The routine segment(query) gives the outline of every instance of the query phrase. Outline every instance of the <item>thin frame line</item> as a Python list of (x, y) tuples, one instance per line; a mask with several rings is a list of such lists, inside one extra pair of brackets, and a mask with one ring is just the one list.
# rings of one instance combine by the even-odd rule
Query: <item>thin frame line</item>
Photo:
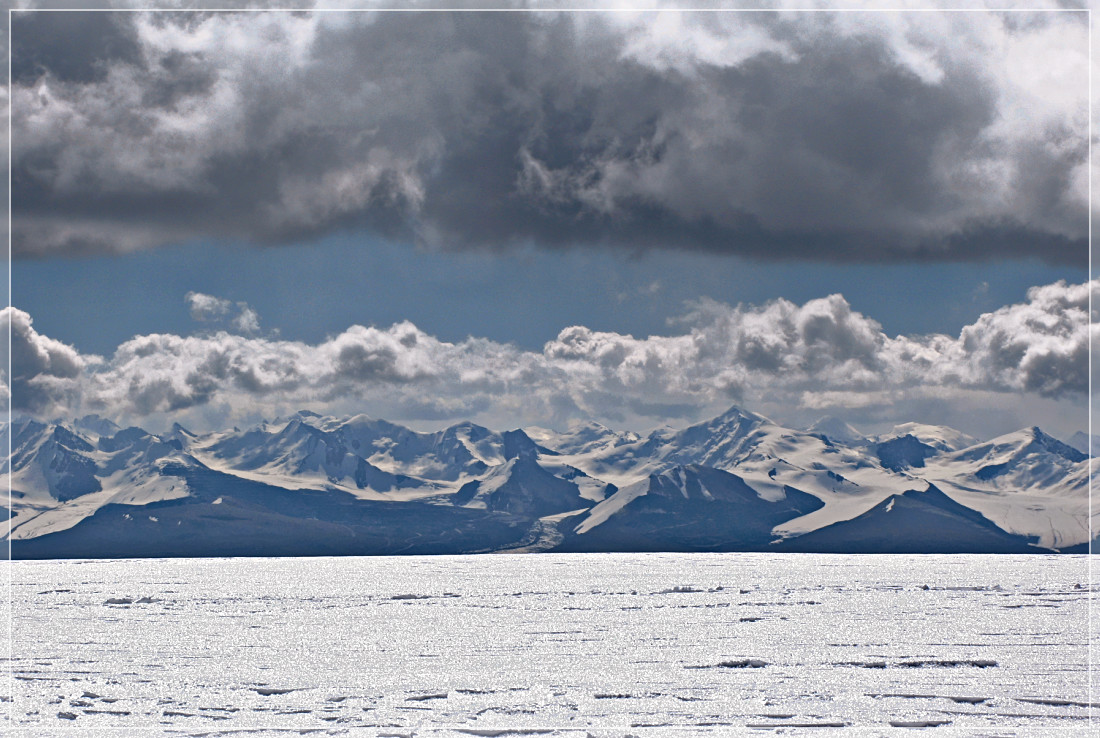
[(1093, 308), (1093, 241), (1092, 237), (1093, 221), (1093, 154), (1092, 149), (1093, 129), (1093, 65), (1092, 44), (1093, 26), (1090, 7), (1088, 13), (1088, 198), (1088, 222), (1087, 226), (1088, 258), (1088, 330), (1086, 337), (1089, 346), (1088, 359), (1088, 444), (1088, 489), (1089, 539), (1087, 549), (1088, 602), (1087, 615), (1087, 684), (1088, 720), (1090, 731), (1093, 726), (1095, 710), (1094, 702), (1093, 623), (1094, 596), (1093, 577), (1093, 541), (1095, 537), (1093, 529), (1093, 480), (1094, 474), (1093, 443), (1093, 389), (1092, 374), (1093, 360), (1091, 339)]
[(12, 477), (13, 471), (12, 462), (14, 385), (12, 371), (12, 287), (13, 283), (12, 234), (13, 230), (12, 187), (12, 137), (13, 123), (12, 90), (12, 11), (9, 7), (7, 28), (8, 36), (8, 78), (7, 82), (8, 102), (8, 133), (7, 137), (8, 169), (8, 241), (7, 248), (8, 268), (7, 291), (8, 320), (7, 341), (7, 380), (9, 396), (7, 406), (7, 479), (8, 505), (7, 563), (8, 617), (8, 661), (9, 665), (8, 686), (10, 697), (8, 711), (9, 726), (15, 725), (14, 635), (14, 602), (13, 591), (14, 565), (12, 557), (12, 530), (13, 510)]
[[(291, 13), (295, 12), (326, 13), (613, 13), (621, 14), (687, 13), (983, 13), (1086, 13), (1088, 21), (1088, 219), (1087, 230), (1088, 252), (1088, 323), (1091, 335), (1093, 307), (1092, 207), (1093, 202), (1092, 118), (1093, 114), (1092, 65), (1092, 8), (762, 8), (690, 8), (443, 8), (215, 8), (48, 8), (8, 9), (8, 181), (7, 308), (12, 308), (13, 263), (12, 154), (13, 111), (12, 104), (12, 23), (13, 13), (242, 13)], [(7, 581), (8, 599), (9, 725), (14, 727), (15, 699), (14, 681), (13, 594), (14, 562), (12, 555), (12, 429), (14, 396), (12, 377), (12, 326), (9, 312), (7, 331), (7, 371), (9, 395), (7, 410), (7, 440), (8, 536)], [(1094, 537), (1092, 512), (1093, 468), (1093, 420), (1092, 343), (1089, 339), (1088, 370), (1088, 485), (1089, 535), (1087, 560), (1089, 605), (1087, 609), (1087, 680), (1088, 724), (1092, 728), (1095, 709), (1093, 697), (1093, 543)]]
[(1091, 9), (1081, 8), (921, 8), (899, 9), (875, 8), (784, 8), (780, 9), (758, 8), (605, 8), (427, 8), (412, 9), (392, 8), (369, 9), (364, 8), (183, 8), (177, 9), (155, 8), (41, 8), (9, 9), (9, 13), (85, 13), (89, 12), (134, 13), (294, 13), (298, 12), (321, 13), (613, 13), (628, 14), (651, 13), (890, 13), (1084, 13), (1091, 15)]

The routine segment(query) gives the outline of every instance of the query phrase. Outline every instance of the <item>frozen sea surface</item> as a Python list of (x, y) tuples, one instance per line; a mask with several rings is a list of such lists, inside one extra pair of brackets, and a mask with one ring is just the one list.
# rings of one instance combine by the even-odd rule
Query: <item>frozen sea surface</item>
[(7, 730), (19, 735), (229, 735), (276, 734), (426, 736), (568, 735), (625, 736), (784, 734), (1087, 735), (1097, 697), (1088, 690), (1089, 570), (1084, 556), (860, 556), (737, 554), (584, 554), (382, 558), (227, 559), (16, 562), (7, 565), (12, 575), (14, 700), (7, 699)]

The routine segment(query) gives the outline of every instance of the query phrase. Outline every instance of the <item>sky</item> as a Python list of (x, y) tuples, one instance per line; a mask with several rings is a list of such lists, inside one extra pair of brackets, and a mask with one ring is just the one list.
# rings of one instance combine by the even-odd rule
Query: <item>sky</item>
[(96, 413), (157, 430), (177, 421), (198, 430), (246, 424), (304, 409), (337, 414), (363, 413), (426, 428), (469, 419), (499, 428), (590, 421), (639, 430), (700, 420), (736, 404), (797, 426), (832, 414), (870, 432), (908, 421), (947, 424), (983, 438), (1037, 424), (1063, 438), (1087, 426), (1088, 350), (1099, 334), (1090, 325), (1088, 161), (1088, 24), (1084, 13), (665, 12), (347, 13), (14, 13), (12, 32), (12, 305), (2, 315), (12, 332), (12, 373), (4, 378), (15, 413), (50, 418)]

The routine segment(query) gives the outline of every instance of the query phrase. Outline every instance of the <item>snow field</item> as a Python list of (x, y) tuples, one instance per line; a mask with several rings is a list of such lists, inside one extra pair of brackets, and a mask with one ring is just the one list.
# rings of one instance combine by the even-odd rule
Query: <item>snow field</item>
[(940, 734), (992, 728), (1001, 736), (1085, 728), (1093, 697), (1087, 694), (1087, 561), (1080, 556), (839, 556), (746, 554), (545, 554), (519, 556), (14, 562), (14, 699), (9, 726), (28, 736), (77, 733), (220, 735), (259, 729), (382, 735), (693, 735), (737, 731), (814, 731), (837, 726), (883, 734), (928, 726)]

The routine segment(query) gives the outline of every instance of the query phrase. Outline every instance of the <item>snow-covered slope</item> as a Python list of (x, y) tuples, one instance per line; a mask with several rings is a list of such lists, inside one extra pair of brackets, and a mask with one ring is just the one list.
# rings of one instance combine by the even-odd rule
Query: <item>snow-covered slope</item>
[(15, 428), (12, 439), (11, 484), (13, 490), (37, 499), (52, 499), (62, 502), (87, 494), (99, 491), (103, 487), (95, 475), (96, 467), (95, 446), (65, 425), (48, 426), (32, 421)]
[[(171, 470), (199, 464), (194, 458), (182, 451), (179, 444), (150, 434), (139, 428), (120, 429), (112, 435), (98, 436), (92, 431), (79, 432), (75, 427), (63, 424), (47, 425), (32, 421), (21, 424), (14, 433), (11, 466), (12, 506), (12, 539), (26, 539), (70, 528), (108, 504), (145, 505), (188, 495), (187, 485)], [(100, 424), (99, 428), (108, 433), (118, 427)]]
[(948, 474), (961, 483), (990, 486), (1000, 491), (1019, 491), (1039, 488), (1061, 495), (1074, 493), (1076, 489), (1066, 485), (1067, 476), (1088, 458), (1085, 454), (1046, 434), (1036, 426), (1002, 436), (940, 457), (934, 465), (940, 474)]
[(822, 507), (821, 500), (789, 487), (779, 496), (763, 497), (736, 475), (705, 466), (688, 465), (675, 467), (620, 489), (597, 505), (576, 523), (561, 549), (580, 551), (653, 550), (750, 550), (767, 548), (773, 526)]
[(567, 480), (554, 475), (539, 465), (534, 456), (521, 455), (495, 467), (482, 479), (468, 482), (453, 497), (453, 504), (469, 508), (485, 509), (491, 512), (500, 512), (532, 518), (539, 518), (560, 513), (583, 509), (592, 506), (593, 502), (581, 495), (580, 489), (574, 480)]
[(1061, 548), (1088, 541), (1088, 456), (1033, 427), (1031, 427), (931, 459), (927, 463), (926, 476), (959, 502), (979, 511), (1007, 531), (1026, 536), (1037, 536), (1042, 546)]
[(786, 542), (779, 547), (806, 552), (883, 553), (1026, 553), (1034, 551), (1026, 538), (1008, 533), (977, 512), (957, 502), (930, 484), (923, 490), (909, 490), (890, 497), (853, 519), (833, 524)]

